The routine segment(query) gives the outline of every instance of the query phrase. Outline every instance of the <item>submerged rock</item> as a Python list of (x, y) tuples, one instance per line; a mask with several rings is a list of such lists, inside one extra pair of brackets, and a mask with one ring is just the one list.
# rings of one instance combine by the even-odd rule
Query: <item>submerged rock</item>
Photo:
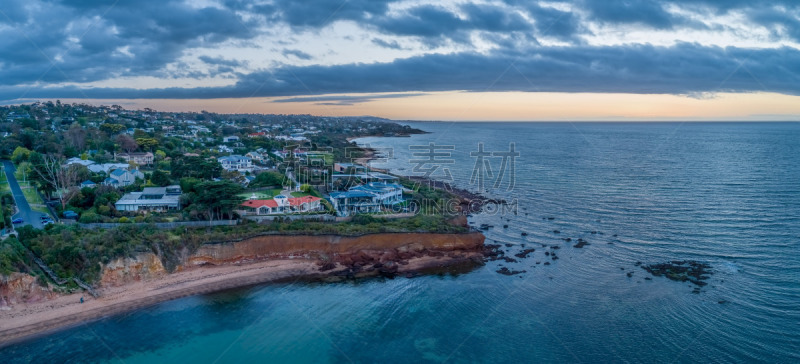
[(524, 270), (521, 271), (511, 270), (506, 267), (504, 267), (500, 269), (495, 272), (505, 275), (512, 276), (510, 275), (515, 275), (527, 272)]
[(710, 265), (694, 261), (685, 261), (674, 261), (656, 264), (644, 265), (640, 265), (643, 269), (655, 276), (664, 276), (671, 280), (683, 282), (687, 281), (699, 287), (707, 285), (706, 281), (713, 273), (710, 269)]
[(530, 248), (524, 250), (519, 253), (515, 254), (516, 257), (521, 258), (523, 259), (528, 257), (531, 253), (535, 252), (535, 250), (534, 248)]
[(575, 248), (582, 248), (587, 245), (589, 245), (588, 241), (585, 240), (581, 238), (579, 238), (577, 242), (578, 243), (573, 246)]

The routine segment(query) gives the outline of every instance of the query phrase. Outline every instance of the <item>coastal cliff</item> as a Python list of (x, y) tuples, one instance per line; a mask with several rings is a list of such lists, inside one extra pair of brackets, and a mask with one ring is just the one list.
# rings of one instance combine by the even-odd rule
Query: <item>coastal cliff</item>
[(20, 273), (12, 273), (7, 276), (0, 275), (0, 309), (6, 309), (17, 304), (41, 302), (52, 298), (58, 295), (48, 287), (40, 284), (37, 277), (28, 274)]
[(313, 236), (267, 235), (255, 237), (236, 242), (216, 244), (205, 244), (189, 257), (187, 265), (239, 263), (270, 258), (296, 258), (313, 259), (328, 262), (347, 263), (355, 255), (367, 254), (373, 256), (379, 256), (386, 260), (400, 260), (412, 258), (420, 253), (431, 252), (445, 253), (450, 252), (458, 253), (480, 251), (485, 237), (481, 234), (476, 232), (461, 234), (410, 233), (395, 233), (371, 234), (360, 236), (345, 236), (325, 235)]
[(131, 258), (120, 258), (115, 260), (104, 266), (99, 283), (100, 287), (115, 287), (138, 281), (147, 280), (160, 277), (168, 274), (161, 261), (158, 256), (152, 253), (140, 253)]
[[(457, 234), (423, 233), (386, 233), (355, 236), (321, 235), (263, 235), (237, 241), (202, 245), (194, 254), (183, 254), (173, 272), (194, 271), (202, 274), (204, 266), (231, 266), (273, 260), (291, 260), (311, 264), (317, 268), (302, 275), (312, 278), (347, 277), (361, 277), (379, 275), (390, 276), (467, 262), (480, 263), (485, 236), (478, 232)], [(130, 257), (116, 259), (102, 267), (100, 278), (94, 285), (101, 290), (159, 279), (171, 274), (165, 267), (164, 258), (152, 252), (142, 252)], [(21, 273), (14, 273), (8, 276), (0, 276), (0, 309), (7, 309), (16, 305), (46, 301), (61, 296), (51, 286), (40, 284), (34, 276)]]
[(388, 233), (353, 236), (322, 235), (316, 236), (265, 235), (234, 242), (203, 245), (187, 259), (186, 266), (238, 264), (273, 259), (295, 259), (313, 261), (319, 266), (319, 273), (312, 275), (317, 278), (346, 277), (350, 278), (380, 275), (391, 277), (403, 272), (411, 276), (422, 270), (467, 262), (480, 264), (485, 237), (479, 232), (458, 234), (418, 233)]

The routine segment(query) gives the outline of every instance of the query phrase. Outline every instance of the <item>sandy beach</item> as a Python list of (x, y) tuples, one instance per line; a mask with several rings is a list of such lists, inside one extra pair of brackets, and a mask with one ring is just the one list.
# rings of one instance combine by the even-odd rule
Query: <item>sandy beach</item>
[[(9, 310), (0, 310), (0, 348), (31, 337), (44, 335), (55, 331), (105, 317), (138, 309), (178, 298), (259, 284), (296, 279), (319, 279), (337, 281), (337, 272), (346, 271), (347, 267), (337, 264), (333, 270), (321, 272), (318, 260), (294, 259), (281, 259), (239, 264), (214, 266), (208, 265), (195, 267), (149, 280), (135, 282), (120, 286), (99, 289), (100, 297), (96, 298), (84, 293), (75, 293), (36, 303), (16, 305)], [(411, 259), (404, 265), (398, 266), (397, 273), (415, 275), (422, 271), (456, 265), (462, 262), (471, 262), (470, 258), (481, 254), (474, 252), (455, 258), (424, 256)], [(357, 273), (355, 277), (366, 277), (378, 275), (377, 269)], [(80, 302), (82, 296), (85, 302)]]
[[(79, 293), (61, 296), (51, 300), (29, 304), (18, 304), (9, 310), (0, 311), (0, 347), (9, 345), (20, 340), (111, 315), (134, 310), (161, 302), (178, 298), (295, 277), (309, 276), (318, 274), (318, 267), (313, 261), (294, 259), (272, 260), (240, 265), (210, 266), (197, 267), (151, 280), (136, 282), (117, 287), (104, 288), (100, 290), (101, 296), (96, 299), (87, 294)], [(82, 296), (85, 303), (79, 303)]]

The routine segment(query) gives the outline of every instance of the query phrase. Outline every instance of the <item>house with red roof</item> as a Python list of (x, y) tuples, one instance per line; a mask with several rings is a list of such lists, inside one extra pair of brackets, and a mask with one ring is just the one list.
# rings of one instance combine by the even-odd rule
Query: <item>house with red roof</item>
[(321, 199), (315, 196), (293, 197), (288, 197), (283, 195), (279, 195), (271, 199), (256, 199), (255, 196), (241, 204), (240, 215), (244, 216), (251, 215), (277, 215), (301, 213), (306, 213), (322, 211)]

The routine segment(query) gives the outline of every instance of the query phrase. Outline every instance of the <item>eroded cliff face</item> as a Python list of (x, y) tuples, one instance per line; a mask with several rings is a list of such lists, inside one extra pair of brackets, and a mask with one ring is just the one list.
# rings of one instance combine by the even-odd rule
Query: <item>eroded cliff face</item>
[(37, 278), (28, 274), (20, 273), (13, 273), (8, 276), (0, 276), (0, 309), (6, 309), (17, 304), (24, 303), (31, 303), (43, 301), (57, 296), (57, 294), (51, 291), (48, 287), (44, 287), (37, 282)]
[(167, 274), (159, 257), (152, 253), (140, 253), (132, 258), (121, 258), (111, 262), (103, 267), (99, 284), (102, 287), (111, 287), (124, 285), (132, 282), (156, 278)]
[(329, 235), (310, 236), (266, 235), (243, 240), (238, 242), (204, 245), (188, 258), (186, 265), (190, 266), (208, 264), (214, 265), (236, 263), (273, 258), (296, 258), (317, 259), (321, 261), (347, 264), (352, 262), (354, 258), (368, 256), (377, 261), (403, 260), (424, 255), (449, 255), (481, 251), (485, 237), (481, 233), (475, 232), (462, 234), (402, 233), (371, 234), (353, 237)]
[[(309, 236), (301, 235), (265, 235), (234, 242), (202, 245), (195, 254), (182, 254), (176, 271), (209, 264), (213, 265), (236, 264), (269, 259), (297, 258), (317, 261), (321, 275), (366, 276), (380, 274), (391, 275), (428, 267), (445, 266), (465, 261), (481, 262), (484, 237), (480, 232), (460, 234), (400, 233), (371, 234), (353, 237), (330, 235)], [(150, 280), (169, 274), (158, 255), (151, 253), (140, 253), (133, 257), (114, 260), (102, 268), (100, 280), (94, 285), (98, 288), (122, 286), (133, 282)], [(21, 273), (14, 273), (9, 276), (0, 276), (0, 309), (6, 309), (17, 304), (38, 302), (56, 297), (60, 294), (39, 284), (36, 277)]]

